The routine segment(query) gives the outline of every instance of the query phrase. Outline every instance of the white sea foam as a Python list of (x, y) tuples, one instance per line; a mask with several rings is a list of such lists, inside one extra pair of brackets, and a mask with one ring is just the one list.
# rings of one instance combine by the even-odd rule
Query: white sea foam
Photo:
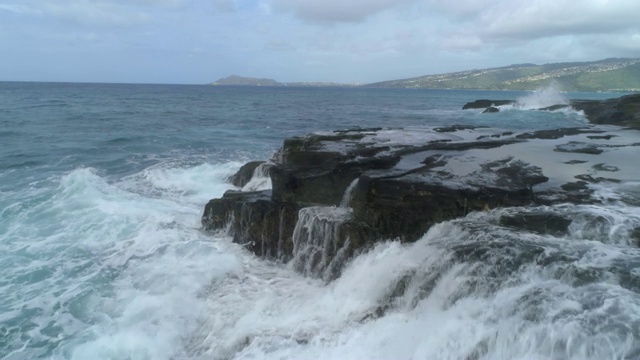
[[(510, 241), (523, 239), (521, 234), (504, 232), (487, 237), (482, 233), (465, 230), (465, 221), (474, 229), (478, 219), (475, 214), (469, 220), (448, 222), (434, 226), (423, 239), (411, 245), (402, 245), (396, 242), (381, 243), (367, 253), (355, 258), (336, 281), (325, 284), (291, 273), (280, 267), (256, 259), (245, 262), (243, 270), (215, 285), (207, 295), (206, 315), (194, 339), (194, 351), (186, 357), (221, 359), (319, 359), (410, 359), (414, 358), (453, 359), (469, 358), (478, 359), (619, 359), (633, 352), (635, 332), (628, 324), (640, 322), (639, 313), (627, 309), (640, 309), (640, 301), (635, 293), (605, 278), (579, 287), (556, 274), (574, 269), (605, 269), (617, 260), (637, 261), (640, 254), (620, 252), (603, 243), (584, 252), (589, 243), (577, 241), (569, 242), (537, 235), (524, 236), (525, 241), (550, 250), (561, 244), (569, 244), (563, 253), (579, 257), (567, 263), (552, 264), (547, 268), (537, 266), (536, 262), (526, 263), (515, 271), (494, 272), (495, 266), (500, 266), (500, 258), (514, 252), (487, 252), (481, 263), (456, 261), (455, 254), (445, 249), (452, 244), (469, 245), (479, 242), (501, 241), (502, 236), (511, 236)], [(599, 255), (603, 250), (608, 254), (606, 259)], [(381, 308), (385, 313), (379, 318)]]
[(156, 197), (193, 205), (198, 205), (206, 202), (213, 196), (220, 196), (226, 190), (231, 189), (232, 185), (226, 182), (226, 178), (235, 172), (243, 164), (238, 162), (231, 162), (215, 165), (205, 163), (194, 166), (181, 164), (179, 161), (160, 163), (131, 176), (124, 178), (118, 185), (133, 192), (143, 194), (147, 196)]
[[(619, 359), (634, 356), (640, 321), (640, 299), (632, 289), (640, 262), (639, 249), (630, 246), (629, 232), (640, 225), (639, 209), (620, 202), (597, 205), (540, 207), (528, 210), (556, 212), (573, 220), (566, 238), (522, 233), (495, 225), (500, 215), (525, 208), (499, 209), (471, 214), (464, 219), (437, 224), (417, 243), (382, 242), (369, 251), (351, 260), (339, 278), (329, 283), (300, 275), (288, 266), (258, 259), (220, 234), (207, 235), (200, 232), (198, 222), (203, 198), (219, 196), (230, 186), (224, 181), (239, 165), (233, 164), (172, 167), (165, 163), (111, 184), (91, 168), (76, 169), (59, 180), (56, 189), (34, 189), (43, 202), (12, 206), (2, 213), (6, 239), (19, 239), (0, 242), (5, 258), (2, 267), (16, 283), (0, 283), (3, 310), (0, 321), (23, 317), (25, 309), (34, 309), (27, 322), (33, 324), (33, 330), (21, 329), (32, 338), (6, 356), (5, 360), (42, 357), (46, 350), (32, 346), (42, 341), (51, 344), (50, 359), (252, 359), (409, 359), (413, 358), (454, 359)], [(529, 261), (517, 260), (530, 249), (542, 249)], [(202, 187), (197, 181), (209, 179), (211, 186)], [(504, 268), (522, 261), (522, 265), (509, 270)], [(28, 247), (17, 240), (29, 238)]]
[[(184, 335), (195, 329), (202, 314), (203, 304), (202, 293), (212, 281), (238, 269), (241, 265), (236, 255), (226, 249), (230, 241), (223, 237), (212, 237), (201, 232), (199, 222), (202, 205), (212, 196), (221, 196), (223, 191), (232, 186), (224, 181), (239, 165), (231, 163), (219, 165), (202, 164), (190, 167), (173, 167), (169, 164), (160, 164), (114, 184), (108, 182), (91, 168), (79, 168), (51, 183), (56, 187), (35, 189), (25, 197), (35, 200), (27, 203), (18, 198), (3, 211), (1, 226), (5, 230), (0, 236), (0, 249), (3, 254), (0, 265), (7, 281), (0, 281), (0, 291), (4, 294), (0, 302), (0, 319), (8, 327), (5, 331), (29, 334), (21, 348), (15, 348), (4, 359), (37, 358), (46, 354), (53, 359), (170, 359), (182, 350)], [(6, 338), (16, 344), (19, 339)]]
[(548, 86), (537, 89), (536, 91), (528, 95), (518, 98), (513, 108), (524, 110), (540, 109), (555, 105), (569, 105), (569, 100), (561, 91), (560, 84), (554, 81), (552, 81)]
[[(136, 219), (140, 223), (129, 236), (114, 236), (109, 238), (113, 253), (103, 260), (103, 268), (118, 272), (107, 293), (91, 296), (86, 305), (91, 307), (100, 320), (76, 337), (85, 341), (78, 341), (70, 346), (69, 357), (73, 359), (101, 358), (170, 359), (180, 352), (184, 336), (196, 327), (203, 310), (202, 292), (212, 281), (238, 269), (240, 264), (234, 254), (223, 249), (227, 240), (211, 238), (199, 231), (199, 208), (183, 204), (204, 203), (203, 193), (220, 196), (223, 190), (229, 187), (224, 182), (234, 165), (213, 166), (204, 164), (190, 168), (173, 168), (162, 166), (152, 168), (123, 182), (130, 189), (148, 195), (146, 187), (151, 186), (153, 190), (162, 192), (164, 196), (151, 198), (134, 195), (138, 209)], [(121, 216), (122, 208), (131, 208), (133, 204), (119, 204), (123, 207), (110, 212), (110, 216)], [(115, 186), (113, 192), (122, 192)], [(130, 217), (130, 213), (124, 210), (125, 216)], [(210, 185), (204, 189), (202, 183)]]
[(263, 163), (255, 168), (252, 178), (245, 185), (242, 189), (242, 191), (252, 191), (267, 190), (272, 188), (271, 178), (269, 173), (270, 167), (274, 164), (267, 163)]
[[(519, 209), (507, 209), (471, 214), (465, 219), (438, 224), (415, 244), (384, 242), (351, 261), (337, 280), (329, 283), (302, 276), (286, 266), (258, 259), (223, 237), (203, 235), (189, 220), (200, 216), (196, 208), (190, 211), (184, 205), (199, 198), (199, 186), (190, 187), (192, 177), (210, 177), (219, 194), (228, 186), (223, 182), (235, 166), (216, 167), (194, 167), (192, 173), (187, 169), (148, 171), (115, 185), (106, 182), (90, 169), (78, 169), (61, 180), (59, 206), (51, 215), (73, 212), (75, 221), (67, 223), (69, 233), (49, 241), (41, 250), (50, 251), (50, 246), (79, 239), (98, 263), (89, 267), (85, 275), (74, 276), (79, 286), (62, 295), (60, 301), (72, 303), (74, 309), (51, 314), (63, 327), (63, 334), (73, 334), (74, 340), (56, 349), (53, 358), (208, 359), (387, 359), (391, 358), (484, 359), (618, 359), (633, 352), (635, 333), (626, 324), (640, 323), (640, 300), (635, 293), (618, 284), (610, 269), (639, 261), (640, 255), (623, 240), (640, 219), (631, 215), (638, 209), (622, 206), (562, 206), (538, 208), (572, 217), (569, 240), (532, 234), (522, 234), (493, 225), (501, 214)], [(539, 266), (533, 260), (512, 271), (497, 272), (502, 258), (531, 247), (544, 248), (544, 257), (568, 256), (569, 261)], [(481, 262), (461, 261), (451, 247), (492, 245)], [(583, 281), (578, 274), (595, 272), (603, 277), (575, 287), (574, 281)], [(167, 191), (167, 197), (144, 196), (150, 183), (157, 191)], [(27, 306), (55, 308), (53, 293), (50, 305), (27, 301)], [(523, 248), (509, 247), (512, 242), (525, 244)], [(83, 284), (92, 282), (92, 292)], [(600, 227), (588, 225), (595, 220)]]

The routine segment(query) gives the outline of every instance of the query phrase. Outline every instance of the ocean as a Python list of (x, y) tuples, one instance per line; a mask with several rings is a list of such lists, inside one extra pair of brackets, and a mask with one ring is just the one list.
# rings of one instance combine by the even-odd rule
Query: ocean
[[(328, 282), (297, 273), (291, 265), (258, 259), (223, 232), (205, 233), (199, 224), (205, 203), (234, 187), (226, 181), (245, 161), (269, 159), (286, 138), (316, 131), (377, 127), (414, 128), (456, 124), (472, 124), (512, 130), (534, 130), (588, 125), (582, 114), (567, 109), (553, 112), (529, 111), (573, 98), (604, 99), (621, 94), (563, 93), (548, 88), (535, 93), (513, 92), (344, 88), (230, 87), (164, 85), (90, 84), (0, 82), (0, 360), (37, 359), (461, 359), (467, 360), (640, 359), (640, 250), (630, 234), (640, 227), (640, 208), (621, 191), (601, 187), (602, 205), (558, 205), (553, 209), (573, 218), (569, 235), (562, 237), (522, 233), (487, 224), (506, 209), (496, 209), (437, 224), (415, 243), (403, 244), (390, 239), (351, 260), (338, 279)], [(460, 109), (466, 102), (481, 99), (519, 99), (518, 106), (493, 114)], [(486, 250), (482, 262), (452, 256), (451, 244), (470, 244)], [(532, 262), (517, 258), (532, 244), (545, 250)], [(392, 305), (382, 316), (370, 316), (383, 301)], [(389, 301), (389, 295), (401, 281), (407, 291)], [(640, 179), (619, 188), (638, 194)], [(524, 266), (509, 266), (515, 261), (525, 261)]]

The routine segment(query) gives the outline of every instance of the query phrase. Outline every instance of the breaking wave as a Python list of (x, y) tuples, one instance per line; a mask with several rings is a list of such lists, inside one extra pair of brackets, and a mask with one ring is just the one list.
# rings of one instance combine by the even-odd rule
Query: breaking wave
[(516, 99), (514, 106), (515, 109), (526, 110), (542, 109), (557, 105), (569, 105), (569, 99), (562, 93), (560, 85), (557, 81), (552, 81), (548, 86), (539, 88), (534, 92), (528, 95)]

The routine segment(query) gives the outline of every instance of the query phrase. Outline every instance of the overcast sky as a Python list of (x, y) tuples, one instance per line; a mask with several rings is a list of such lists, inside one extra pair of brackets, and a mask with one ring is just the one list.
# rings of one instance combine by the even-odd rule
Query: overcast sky
[(598, 60), (609, 57), (640, 57), (640, 0), (0, 0), (0, 80), (159, 83), (207, 83), (232, 74), (271, 78), (281, 81), (323, 81), (364, 83), (470, 69), (501, 66), (517, 63), (539, 63)]

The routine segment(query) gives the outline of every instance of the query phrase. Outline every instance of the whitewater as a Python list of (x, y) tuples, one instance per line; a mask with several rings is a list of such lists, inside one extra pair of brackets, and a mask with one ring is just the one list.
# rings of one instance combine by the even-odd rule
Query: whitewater
[[(304, 272), (304, 262), (281, 263), (259, 259), (232, 241), (227, 232), (206, 233), (199, 224), (205, 202), (235, 188), (227, 180), (245, 161), (270, 158), (287, 136), (352, 127), (417, 127), (459, 123), (525, 130), (588, 125), (582, 115), (574, 111), (534, 112), (526, 108), (573, 98), (607, 98), (618, 94), (562, 94), (549, 91), (536, 94), (503, 92), (357, 89), (218, 88), (202, 86), (0, 83), (0, 340), (0, 359), (528, 359), (640, 359), (640, 252), (634, 232), (640, 230), (640, 180), (598, 190), (602, 205), (559, 205), (543, 209), (572, 218), (569, 234), (561, 237), (521, 232), (498, 225), (498, 217), (515, 209), (493, 209), (435, 225), (416, 243), (405, 244), (389, 239), (351, 259), (339, 278), (327, 281)], [(519, 104), (494, 115), (460, 110), (463, 103), (481, 98), (520, 98)], [(267, 189), (271, 184), (262, 172), (245, 189)], [(349, 197), (346, 193), (337, 217), (348, 213)]]

